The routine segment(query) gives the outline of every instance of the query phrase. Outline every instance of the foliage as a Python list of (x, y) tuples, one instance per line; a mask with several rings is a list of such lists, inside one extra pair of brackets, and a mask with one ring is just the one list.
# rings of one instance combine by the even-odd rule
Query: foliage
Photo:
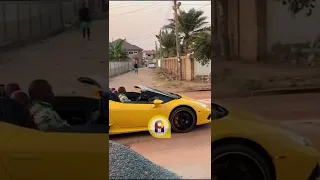
[(176, 55), (176, 42), (175, 35), (173, 31), (172, 31), (165, 30), (160, 33), (162, 34), (156, 35), (156, 37), (162, 46), (158, 48), (162, 48), (162, 56), (165, 57), (171, 57)]
[[(206, 16), (203, 16), (204, 12), (193, 8), (188, 11), (185, 11), (181, 10), (179, 15), (178, 18), (178, 25), (179, 23), (178, 29), (181, 34), (181, 38), (183, 39), (184, 45), (184, 54), (187, 54), (189, 51), (189, 46), (191, 43), (192, 36), (198, 32), (202, 31), (207, 28), (206, 25), (208, 24)], [(176, 31), (175, 30), (175, 20), (173, 19), (168, 19), (170, 23), (164, 26), (163, 29), (168, 29), (172, 32)]]
[(306, 16), (310, 16), (311, 15), (313, 10), (315, 6), (316, 0), (279, 0), (277, 1), (282, 2), (283, 5), (288, 6), (288, 10), (294, 14), (294, 15), (299, 13), (300, 12), (304, 10), (308, 10), (306, 12)]
[(118, 41), (114, 44), (109, 43), (109, 60), (111, 61), (115, 61), (126, 60), (128, 58), (126, 52), (126, 51), (123, 46), (123, 45), (125, 41), (125, 39)]
[(194, 43), (193, 46), (194, 52), (194, 56), (198, 62), (200, 62), (203, 66), (209, 64), (210, 60), (211, 62), (212, 52), (212, 42), (211, 35), (210, 31), (203, 31), (201, 32), (200, 32), (192, 38)]

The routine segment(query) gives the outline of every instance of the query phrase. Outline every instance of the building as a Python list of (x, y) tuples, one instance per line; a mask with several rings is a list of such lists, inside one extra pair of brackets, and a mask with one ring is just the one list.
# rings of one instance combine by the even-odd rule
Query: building
[(156, 51), (154, 50), (146, 50), (144, 51), (143, 52), (143, 58), (146, 60), (153, 60), (154, 59), (156, 55)]
[[(227, 0), (227, 15), (229, 46), (229, 48), (233, 57), (238, 57), (241, 59), (249, 61), (256, 61), (260, 59), (263, 59), (276, 51), (290, 51), (291, 45), (307, 46), (307, 44), (315, 39), (319, 34), (320, 10), (320, 6), (316, 6), (310, 18), (305, 16), (306, 11), (294, 16), (289, 12), (287, 6), (283, 6), (282, 3), (275, 0), (248, 0), (244, 1), (238, 0)], [(221, 21), (222, 13), (224, 13), (218, 0), (214, 0), (213, 5), (214, 23), (213, 27), (217, 27), (213, 31), (217, 32), (218, 37), (221, 37), (223, 29)]]
[[(126, 51), (126, 53), (130, 59), (138, 60), (138, 62), (141, 62), (142, 61), (143, 49), (135, 45), (131, 44), (126, 41), (124, 41), (124, 45), (123, 43), (124, 48)], [(118, 39), (116, 40), (111, 42), (111, 44), (115, 44), (123, 39)]]

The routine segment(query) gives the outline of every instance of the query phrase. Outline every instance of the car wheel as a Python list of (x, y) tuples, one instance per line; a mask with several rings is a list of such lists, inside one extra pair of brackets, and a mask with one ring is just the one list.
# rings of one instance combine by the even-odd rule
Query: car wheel
[(212, 179), (219, 180), (235, 180), (233, 179), (242, 180), (270, 180), (274, 179), (272, 175), (271, 170), (266, 161), (263, 157), (251, 149), (241, 145), (225, 145), (216, 148), (212, 148), (211, 159), (211, 167)]
[(171, 124), (171, 129), (175, 132), (181, 133), (185, 133), (190, 131), (195, 127), (196, 123), (196, 115), (190, 108), (186, 107), (177, 107), (179, 108), (175, 109), (174, 110), (171, 114), (169, 119)]

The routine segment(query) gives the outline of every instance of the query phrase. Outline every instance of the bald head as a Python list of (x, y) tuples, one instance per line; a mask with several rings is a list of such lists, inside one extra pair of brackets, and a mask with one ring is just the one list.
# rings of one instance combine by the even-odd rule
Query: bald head
[(27, 105), (29, 103), (29, 99), (28, 95), (24, 92), (20, 90), (13, 92), (10, 97), (10, 98), (15, 100), (20, 103), (24, 105)]
[(12, 93), (16, 91), (21, 90), (20, 86), (16, 83), (8, 83), (6, 86), (5, 91), (6, 95), (10, 97)]
[(52, 100), (54, 95), (52, 91), (52, 87), (47, 80), (41, 79), (36, 79), (30, 83), (29, 90), (29, 95), (32, 100), (36, 100), (48, 102), (52, 102), (50, 101)]

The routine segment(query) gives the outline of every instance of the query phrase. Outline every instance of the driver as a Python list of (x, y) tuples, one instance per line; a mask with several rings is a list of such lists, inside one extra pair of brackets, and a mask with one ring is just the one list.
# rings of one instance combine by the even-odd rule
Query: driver
[(125, 93), (126, 93), (126, 89), (125, 88), (121, 86), (121, 87), (118, 88), (118, 96), (121, 102), (130, 102), (130, 98), (129, 100), (128, 98)]
[(52, 92), (52, 88), (51, 86), (46, 80), (42, 79), (38, 79), (33, 81), (32, 81), (29, 87), (29, 94), (31, 101), (29, 108), (31, 114), (34, 118), (34, 120), (36, 124), (39, 129), (44, 131), (50, 128), (56, 128), (70, 126), (66, 121), (62, 120), (60, 116), (58, 114), (53, 108), (52, 104), (51, 103), (54, 97), (54, 93)]
[(10, 83), (6, 85), (6, 89), (5, 90), (7, 97), (10, 97), (12, 93), (16, 91), (21, 90), (20, 86), (18, 85), (20, 84), (14, 83)]

